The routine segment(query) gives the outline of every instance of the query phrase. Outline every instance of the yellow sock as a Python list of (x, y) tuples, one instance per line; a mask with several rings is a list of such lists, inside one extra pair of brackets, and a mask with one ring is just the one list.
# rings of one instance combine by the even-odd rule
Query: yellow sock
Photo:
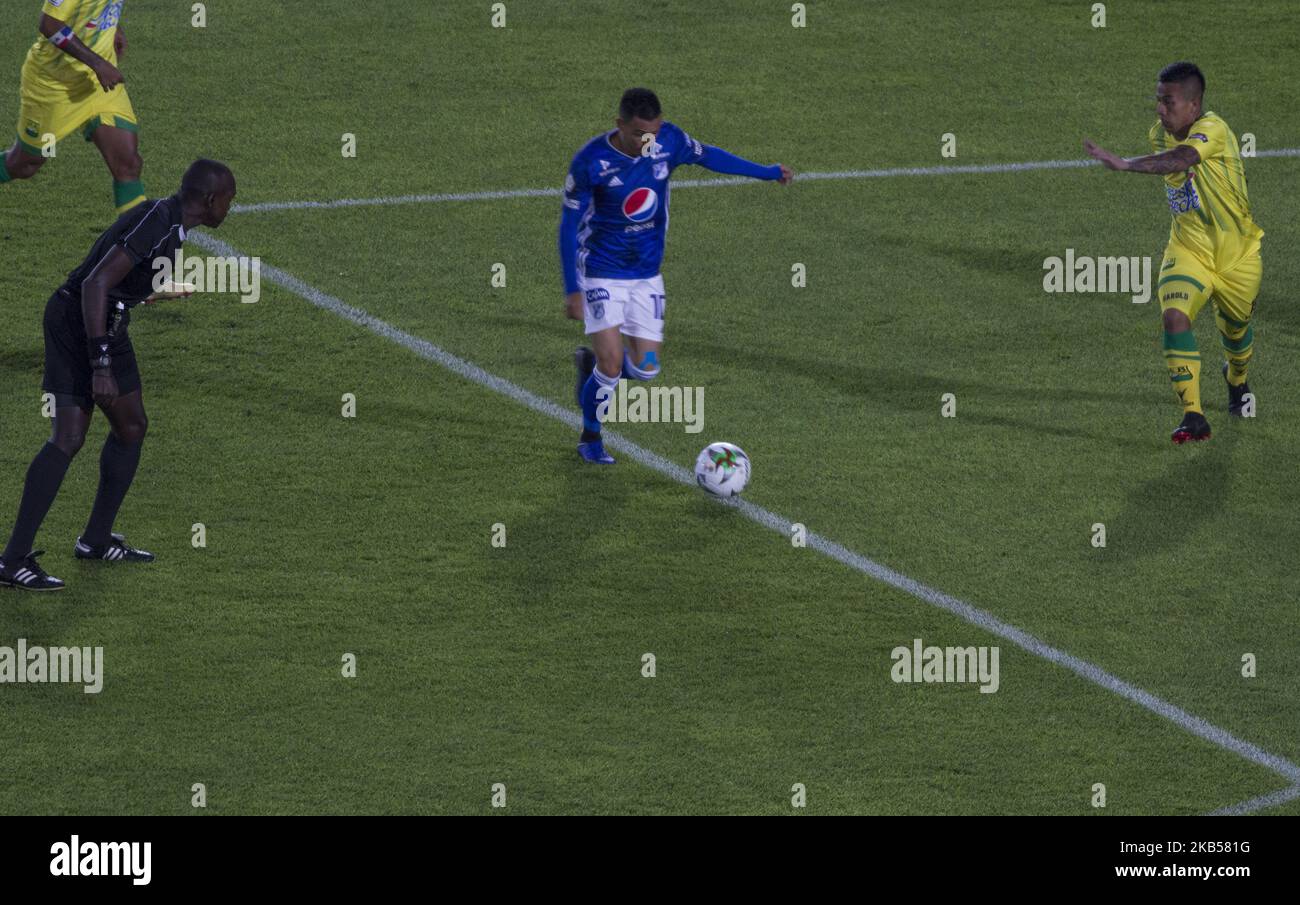
[(1201, 360), (1193, 331), (1187, 330), (1176, 333), (1164, 332), (1164, 354), (1172, 385), (1183, 406), (1184, 412), (1194, 412), (1203, 414), (1200, 393), (1200, 380)]
[(1235, 387), (1246, 382), (1248, 363), (1253, 354), (1253, 331), (1249, 322), (1240, 322), (1226, 317), (1216, 309), (1215, 316), (1216, 324), (1220, 332), (1220, 338), (1229, 367), (1227, 374), (1228, 382)]

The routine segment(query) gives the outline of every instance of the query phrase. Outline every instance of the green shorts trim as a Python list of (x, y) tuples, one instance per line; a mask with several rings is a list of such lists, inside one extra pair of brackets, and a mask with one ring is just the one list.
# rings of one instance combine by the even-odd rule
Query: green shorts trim
[(1203, 292), (1205, 288), (1203, 284), (1190, 276), (1178, 274), (1171, 274), (1160, 279), (1157, 284), (1157, 289), (1162, 286), (1170, 282), (1179, 281), (1183, 281), (1194, 285), (1198, 290)]
[[(82, 130), (84, 139), (88, 142), (92, 141), (94, 133), (101, 125), (105, 125), (101, 115), (97, 115), (86, 123)], [(139, 134), (139, 126), (120, 116), (114, 115), (112, 126), (134, 133)]]

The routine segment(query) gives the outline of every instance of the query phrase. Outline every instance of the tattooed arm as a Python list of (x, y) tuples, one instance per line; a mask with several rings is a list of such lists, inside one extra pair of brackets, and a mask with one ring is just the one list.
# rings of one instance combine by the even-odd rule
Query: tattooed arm
[(1197, 149), (1187, 145), (1180, 145), (1167, 152), (1129, 159), (1122, 158), (1110, 152), (1089, 140), (1085, 139), (1084, 147), (1088, 154), (1110, 169), (1115, 170), (1162, 175), (1185, 171), (1199, 163), (1201, 159)]

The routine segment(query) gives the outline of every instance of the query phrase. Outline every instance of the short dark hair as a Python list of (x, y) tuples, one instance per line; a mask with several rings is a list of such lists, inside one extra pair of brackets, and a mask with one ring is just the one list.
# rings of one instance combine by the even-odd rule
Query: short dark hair
[(1206, 82), (1202, 72), (1196, 64), (1184, 60), (1166, 65), (1159, 73), (1158, 82), (1167, 83), (1183, 83), (1195, 80), (1198, 88), (1196, 96), (1200, 96), (1204, 94)]
[(222, 192), (228, 185), (233, 187), (234, 179), (232, 171), (224, 164), (210, 159), (198, 159), (188, 168), (181, 182), (181, 197), (189, 199), (201, 198)]
[(622, 96), (619, 106), (619, 115), (623, 122), (630, 122), (634, 117), (650, 121), (657, 119), (663, 113), (659, 100), (654, 92), (646, 88), (629, 88)]

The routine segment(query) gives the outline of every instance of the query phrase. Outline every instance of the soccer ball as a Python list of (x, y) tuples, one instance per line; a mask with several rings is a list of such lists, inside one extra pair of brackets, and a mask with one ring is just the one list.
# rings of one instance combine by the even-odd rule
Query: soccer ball
[(721, 497), (730, 497), (740, 494), (747, 484), (751, 471), (750, 460), (743, 450), (732, 444), (724, 442), (715, 442), (707, 446), (698, 456), (695, 465), (695, 474), (698, 485), (708, 493)]

